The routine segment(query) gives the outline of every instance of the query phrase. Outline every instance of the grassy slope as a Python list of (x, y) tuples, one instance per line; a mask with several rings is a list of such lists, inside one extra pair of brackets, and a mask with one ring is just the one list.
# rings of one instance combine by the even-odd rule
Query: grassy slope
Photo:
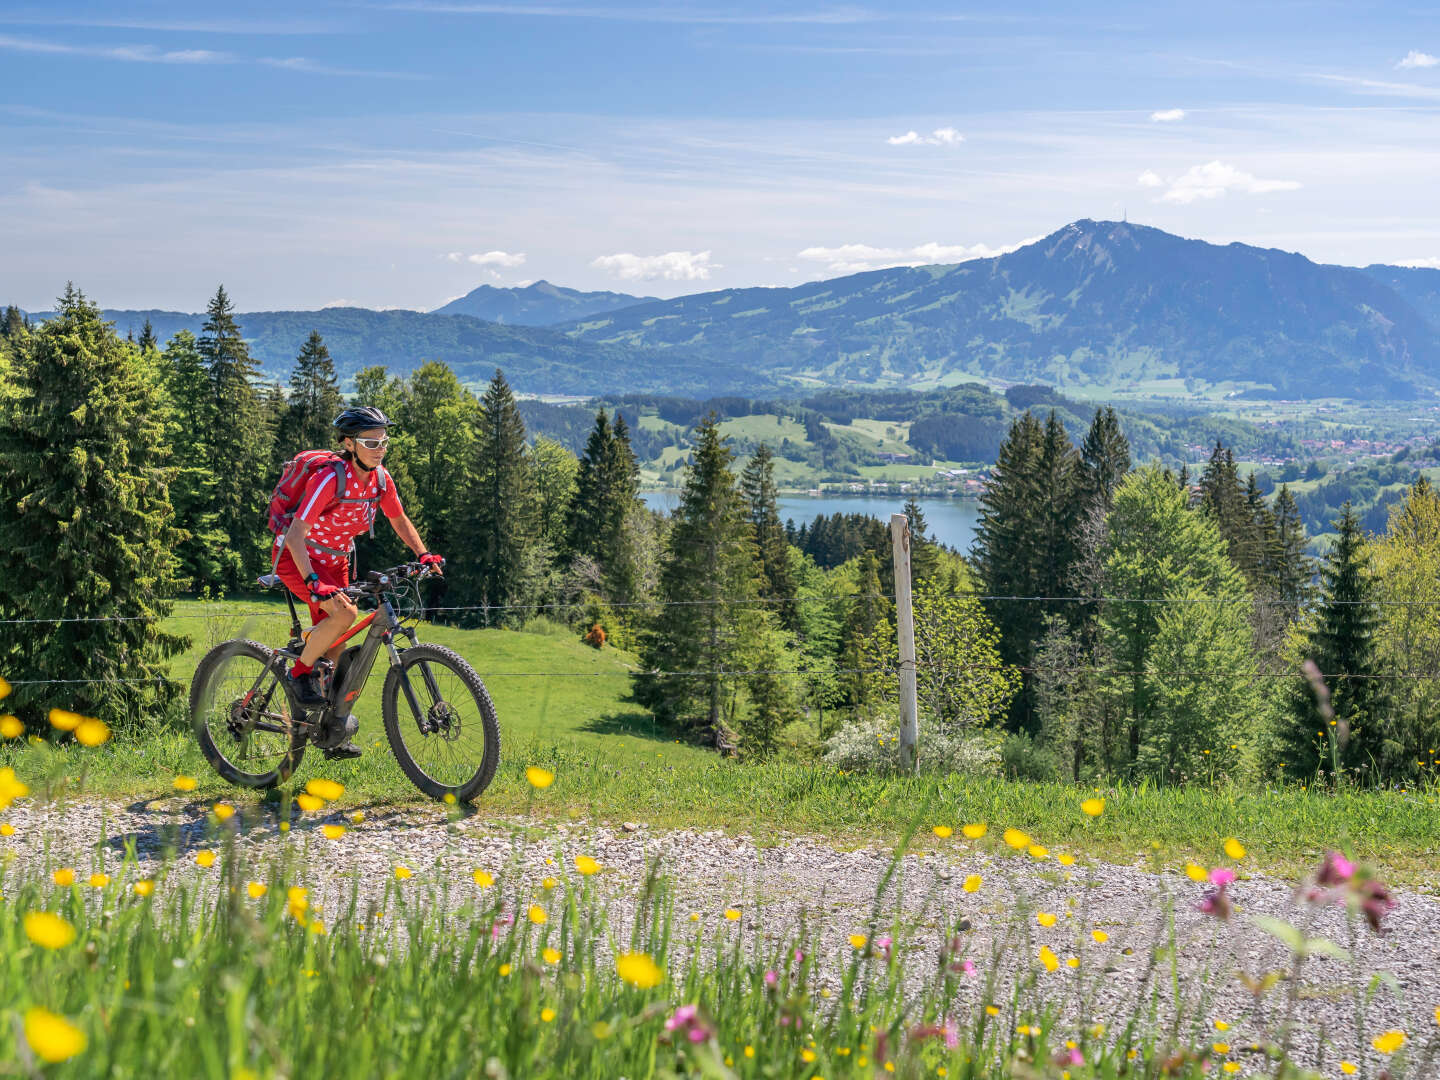
[[(922, 824), (985, 821), (993, 827), (983, 845), (996, 844), (1003, 826), (1024, 827), (1044, 844), (1122, 862), (1159, 856), (1171, 866), (1184, 859), (1216, 860), (1223, 837), (1237, 835), (1250, 847), (1252, 864), (1294, 873), (1313, 863), (1326, 847), (1343, 845), (1405, 882), (1440, 884), (1440, 818), (1435, 791), (1345, 793), (1337, 798), (1295, 787), (1242, 790), (1126, 788), (1106, 791), (1107, 812), (1094, 822), (1075, 811), (1087, 791), (1068, 786), (930, 775), (911, 778), (851, 775), (792, 759), (746, 766), (669, 738), (628, 697), (627, 655), (609, 648), (598, 653), (562, 632), (465, 631), (425, 626), (423, 638), (457, 649), (483, 674), (497, 705), (502, 731), (502, 768), (476, 810), (491, 815), (535, 811), (547, 816), (647, 821), (660, 826), (741, 830), (762, 838), (784, 831), (822, 834), (843, 845), (894, 841), (918, 815)], [(206, 767), (187, 730), (116, 739), (100, 751), (0, 748), (0, 765), (13, 763), (38, 790), (47, 775), (68, 787), (128, 796), (170, 794), (170, 779), (182, 771), (201, 779), (196, 799), (248, 802), (259, 796), (228, 787)], [(356, 806), (419, 800), (385, 745), (377, 714), (379, 683), (373, 677), (360, 714), (366, 755), (356, 763), (327, 763), (312, 751), (296, 776), (297, 784), (322, 774), (347, 784), (346, 804)], [(217, 606), (228, 615), (214, 624), (215, 640), (241, 632), (270, 642), (284, 637), (283, 608), (255, 600)], [(175, 677), (187, 681), (207, 643), (199, 603), (181, 603), (174, 624), (197, 636), (193, 648), (174, 662)], [(524, 780), (524, 766), (539, 763), (555, 770), (554, 786), (536, 797)], [(921, 831), (922, 848), (952, 846)], [(268, 609), (277, 613), (245, 619), (232, 613)]]

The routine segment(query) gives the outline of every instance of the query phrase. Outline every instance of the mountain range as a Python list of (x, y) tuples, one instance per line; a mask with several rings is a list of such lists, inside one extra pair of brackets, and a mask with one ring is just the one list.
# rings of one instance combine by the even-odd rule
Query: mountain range
[[(950, 265), (888, 268), (785, 288), (726, 289), (665, 300), (579, 292), (541, 283), (521, 289), (482, 288), (432, 313), (346, 309), (240, 313), (236, 317), (268, 377), (284, 378), (310, 330), (323, 334), (343, 379), (374, 363), (401, 373), (430, 358), (448, 362), (466, 382), (480, 384), (499, 366), (522, 392), (583, 395), (612, 393), (767, 394), (825, 386), (932, 387), (981, 380), (1001, 385), (1040, 382), (1063, 388), (1177, 393), (1208, 389), (1261, 397), (1433, 398), (1440, 389), (1440, 270), (1374, 265), (1363, 268), (1318, 264), (1298, 254), (1241, 244), (1217, 245), (1130, 223), (1081, 220), (1005, 255)], [(108, 311), (122, 333), (149, 320), (162, 341), (181, 327), (199, 333), (203, 315), (155, 311)], [(496, 319), (444, 313), (469, 299)], [(515, 324), (559, 312), (565, 321), (541, 327)], [(626, 305), (608, 311), (588, 307), (612, 302)]]
[(584, 292), (556, 285), (542, 279), (523, 287), (501, 288), (484, 285), (433, 310), (432, 314), (464, 315), (508, 325), (545, 326), (653, 301), (657, 298), (604, 291)]

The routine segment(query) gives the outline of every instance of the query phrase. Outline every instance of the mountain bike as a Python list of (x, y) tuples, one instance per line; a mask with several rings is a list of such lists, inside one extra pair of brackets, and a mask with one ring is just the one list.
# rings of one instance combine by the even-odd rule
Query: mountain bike
[(294, 600), (275, 574), (258, 579), (263, 587), (284, 589), (291, 614), (291, 640), (280, 649), (240, 637), (220, 643), (202, 658), (191, 683), (189, 703), (193, 730), (206, 759), (226, 781), (249, 788), (272, 788), (286, 781), (299, 765), (308, 744), (323, 749), (336, 747), (359, 730), (354, 709), (382, 649), (390, 660), (381, 695), (383, 723), (390, 747), (405, 774), (422, 792), (434, 798), (472, 801), (490, 784), (499, 761), (500, 738), (495, 709), (482, 680), (468, 662), (448, 648), (418, 642), (415, 625), (424, 609), (418, 583), (431, 574), (430, 568), (412, 563), (368, 573), (364, 580), (343, 590), (365, 612), (336, 644), (340, 645), (368, 630), (363, 640), (340, 653), (328, 680), (327, 704), (319, 707), (300, 706), (286, 674), (286, 663), (299, 658), (305, 642)]

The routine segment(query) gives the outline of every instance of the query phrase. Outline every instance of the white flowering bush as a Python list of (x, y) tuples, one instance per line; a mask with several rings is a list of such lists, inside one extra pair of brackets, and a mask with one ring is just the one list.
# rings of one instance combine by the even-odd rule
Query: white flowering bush
[[(947, 732), (932, 728), (922, 730), (919, 745), (918, 764), (921, 771), (961, 773), (971, 775), (999, 775), (1002, 734), (996, 731), (973, 727)], [(897, 716), (880, 714), (872, 717), (863, 717), (841, 727), (825, 744), (824, 761), (847, 771), (885, 772), (899, 769), (899, 729)]]

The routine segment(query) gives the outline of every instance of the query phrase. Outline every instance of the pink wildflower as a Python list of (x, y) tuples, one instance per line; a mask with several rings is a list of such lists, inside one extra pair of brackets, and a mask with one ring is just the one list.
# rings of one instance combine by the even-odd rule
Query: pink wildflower
[(1355, 865), (1338, 852), (1332, 851), (1327, 853), (1316, 876), (1316, 883), (1321, 886), (1328, 887), (1345, 884), (1353, 878), (1356, 869)]
[(1379, 933), (1385, 932), (1381, 922), (1384, 916), (1395, 906), (1395, 902), (1387, 886), (1373, 877), (1363, 882), (1357, 890), (1361, 898), (1360, 907), (1372, 931)]
[(803, 962), (805, 954), (800, 949), (795, 949), (793, 956), (794, 962), (798, 964)]
[(776, 971), (772, 970), (766, 970), (763, 977), (764, 981), (766, 985), (772, 987), (776, 985), (778, 981), (778, 975)]
[(1218, 887), (1223, 888), (1234, 882), (1236, 877), (1235, 873), (1232, 869), (1225, 867), (1217, 867), (1212, 869), (1209, 876), (1212, 884)]
[(966, 959), (961, 963), (961, 969), (963, 973), (969, 976), (972, 976), (976, 974), (976, 967), (972, 960)]

